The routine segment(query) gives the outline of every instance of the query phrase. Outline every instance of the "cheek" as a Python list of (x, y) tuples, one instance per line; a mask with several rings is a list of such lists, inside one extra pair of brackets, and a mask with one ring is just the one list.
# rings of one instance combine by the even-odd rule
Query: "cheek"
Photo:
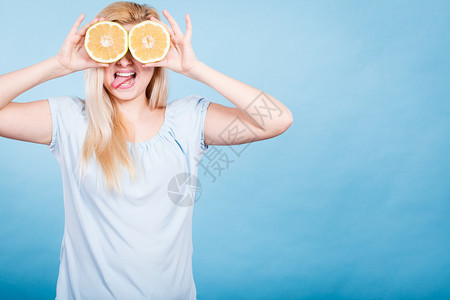
[(103, 69), (103, 83), (105, 86), (109, 85), (113, 82), (114, 78), (114, 74), (112, 73), (107, 69)]
[(150, 70), (146, 70), (142, 72), (141, 71), (141, 76), (144, 82), (146, 82), (148, 84), (152, 78), (152, 77), (154, 73), (154, 69), (153, 68)]

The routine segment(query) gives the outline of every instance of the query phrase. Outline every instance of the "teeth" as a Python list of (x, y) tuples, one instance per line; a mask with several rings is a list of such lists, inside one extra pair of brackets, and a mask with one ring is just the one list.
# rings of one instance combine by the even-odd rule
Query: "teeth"
[(127, 77), (137, 74), (133, 72), (127, 73), (122, 73), (118, 72), (114, 74), (117, 76), (126, 77)]

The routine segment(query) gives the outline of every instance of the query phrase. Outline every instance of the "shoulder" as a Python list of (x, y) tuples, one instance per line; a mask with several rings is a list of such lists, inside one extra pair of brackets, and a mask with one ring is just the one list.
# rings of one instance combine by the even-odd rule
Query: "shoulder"
[(184, 97), (175, 99), (167, 104), (167, 107), (178, 117), (191, 117), (197, 115), (202, 112), (205, 111), (211, 102), (211, 100), (207, 98), (197, 95), (189, 95)]
[(213, 102), (209, 99), (198, 95), (189, 95), (184, 97), (176, 99), (167, 104), (167, 108), (170, 113), (168, 115), (178, 140), (184, 147), (196, 155), (201, 148), (205, 148), (203, 141), (204, 134), (203, 132), (206, 115), (209, 104)]
[(84, 114), (85, 110), (85, 101), (82, 99), (78, 97), (74, 96), (55, 96), (57, 97), (52, 97), (48, 98), (49, 104), (52, 111), (52, 113), (61, 113), (63, 114), (69, 112), (72, 114), (76, 113), (85, 115)]
[(197, 95), (187, 95), (187, 96), (180, 98), (178, 98), (168, 103), (169, 106), (172, 106), (173, 109), (178, 109), (176, 110), (184, 109), (195, 108), (198, 104), (202, 102), (206, 102), (210, 101), (210, 100), (204, 97)]
[(67, 129), (72, 128), (78, 127), (86, 122), (85, 113), (85, 102), (84, 100), (74, 96), (58, 96), (48, 98), (51, 114), (53, 126)]

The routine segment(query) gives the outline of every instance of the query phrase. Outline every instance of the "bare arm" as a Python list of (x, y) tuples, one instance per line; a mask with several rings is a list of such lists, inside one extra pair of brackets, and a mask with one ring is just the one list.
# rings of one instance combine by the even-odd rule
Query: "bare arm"
[(66, 75), (83, 69), (95, 67), (104, 67), (108, 65), (96, 63), (89, 58), (83, 46), (84, 36), (88, 27), (99, 20), (95, 19), (84, 26), (78, 31), (80, 25), (84, 18), (83, 14), (77, 19), (58, 54), (46, 60), (29, 67), (0, 76), (0, 136), (13, 139), (49, 145), (51, 141), (52, 133), (52, 125), (49, 105), (47, 100), (41, 100), (24, 103), (17, 103), (12, 101), (26, 91), (46, 81)]
[(237, 107), (230, 107), (215, 103), (211, 103), (208, 109), (204, 127), (205, 140), (205, 144), (210, 145), (234, 145), (252, 142), (272, 138), (281, 134), (289, 128), (293, 121), (292, 113), (284, 104), (270, 95), (264, 92), (219, 72), (200, 62), (199, 62), (187, 76), (206, 84), (215, 89)]
[(192, 25), (189, 14), (185, 14), (186, 24), (186, 31), (184, 35), (177, 23), (167, 10), (162, 10), (171, 27), (153, 17), (150, 19), (165, 26), (171, 37), (172, 44), (166, 57), (161, 61), (144, 65), (144, 67), (166, 67), (181, 74), (210, 86), (237, 107), (227, 107), (213, 102), (209, 105), (204, 126), (204, 139), (206, 145), (231, 145), (247, 143), (271, 138), (281, 134), (289, 128), (293, 121), (292, 113), (284, 104), (270, 95), (215, 70), (198, 60), (195, 55), (191, 45)]
[(11, 101), (21, 94), (43, 82), (65, 75), (65, 71), (55, 57), (53, 57), (44, 61), (32, 66), (0, 76), (0, 136), (8, 138), (50, 145), (52, 133), (52, 125), (49, 105), (47, 100), (42, 100), (25, 103), (16, 103)]

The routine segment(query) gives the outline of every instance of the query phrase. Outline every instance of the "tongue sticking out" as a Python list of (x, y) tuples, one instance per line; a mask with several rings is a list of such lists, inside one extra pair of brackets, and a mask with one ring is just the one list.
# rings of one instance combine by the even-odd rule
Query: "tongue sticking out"
[(117, 76), (112, 83), (112, 87), (115, 88), (117, 88), (124, 83), (133, 79), (133, 75), (131, 76), (124, 77), (122, 76)]

